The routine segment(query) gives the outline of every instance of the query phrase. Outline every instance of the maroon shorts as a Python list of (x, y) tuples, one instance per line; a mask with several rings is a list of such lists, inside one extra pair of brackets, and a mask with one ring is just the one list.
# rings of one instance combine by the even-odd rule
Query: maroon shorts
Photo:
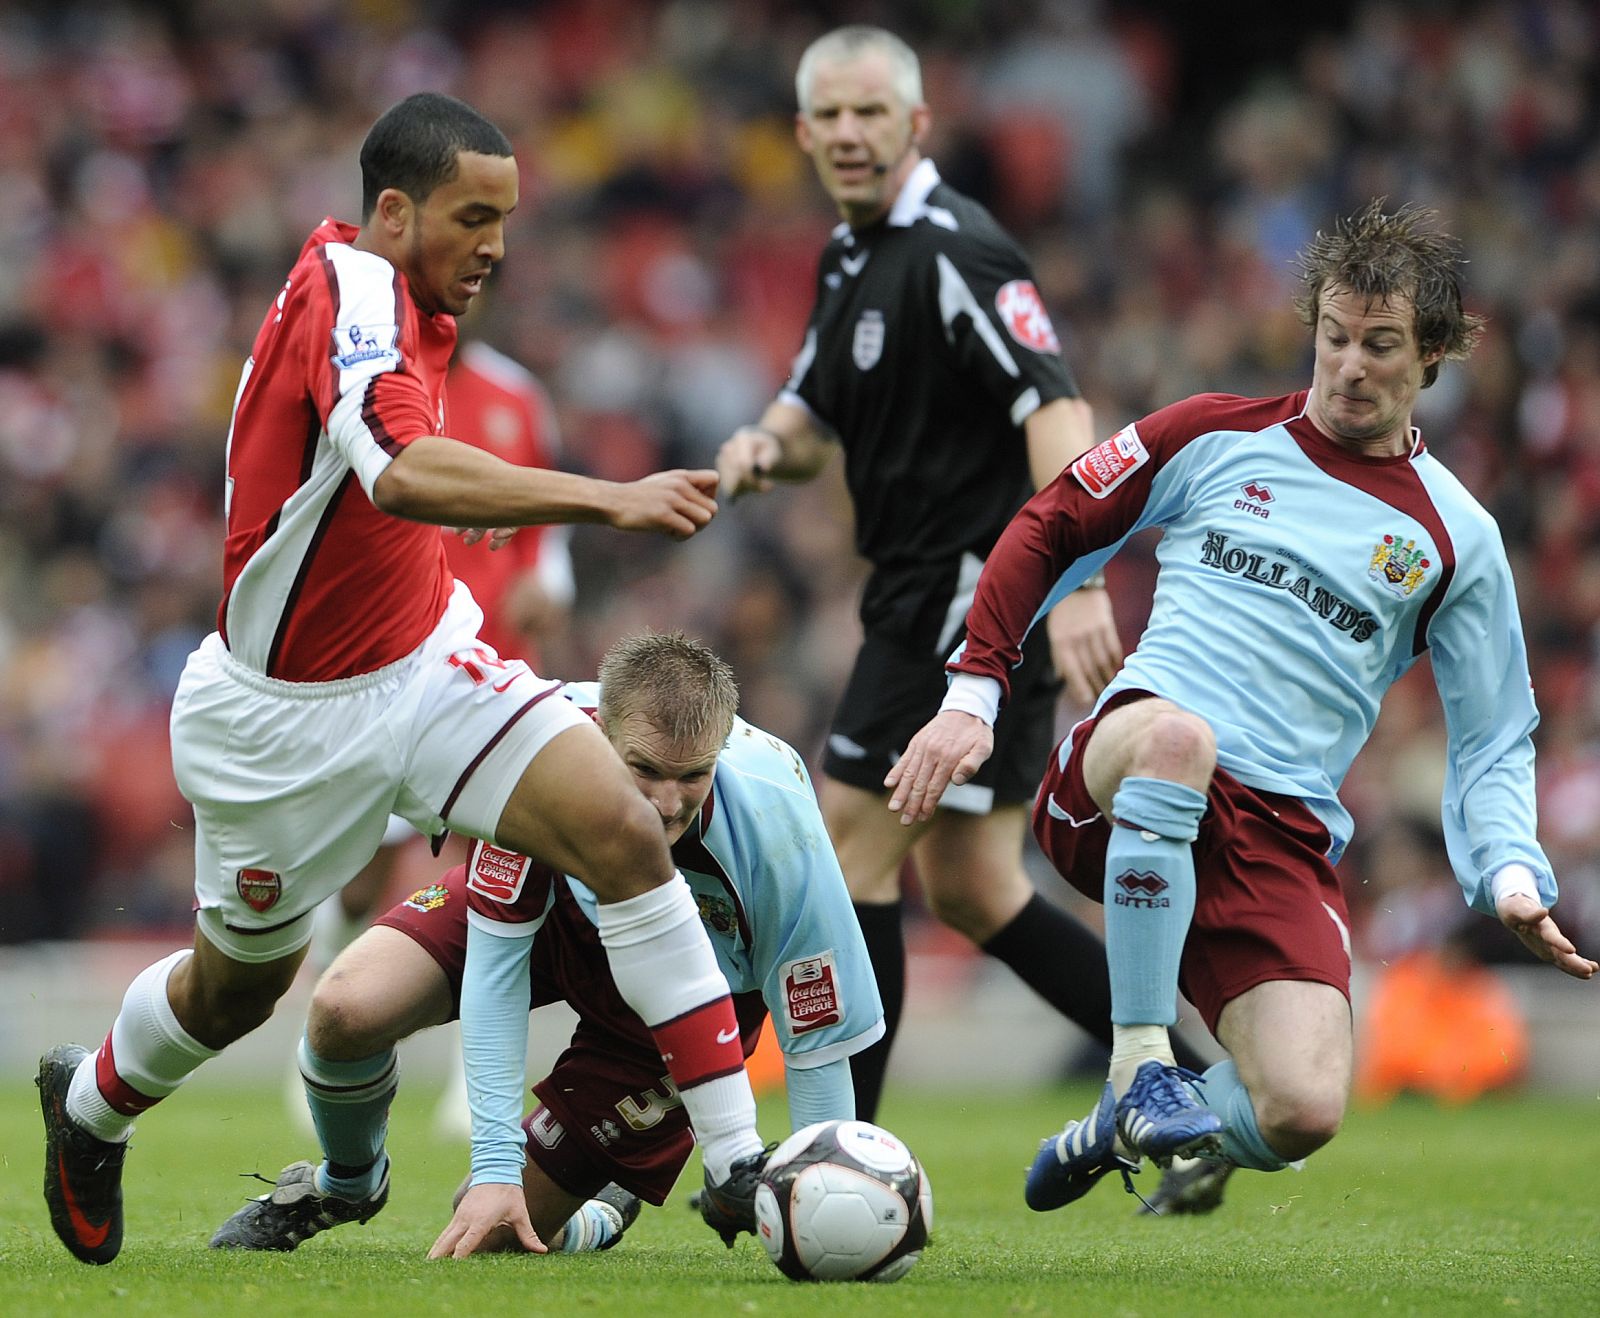
[[(524, 1121), (530, 1158), (563, 1190), (585, 1199), (612, 1180), (653, 1205), (662, 1205), (694, 1146), (687, 1116), (650, 1033), (617, 991), (597, 930), (578, 905), (565, 881), (556, 879), (556, 901), (533, 943), (530, 1007), (566, 1000), (580, 1018), (571, 1040), (547, 1077), (532, 1086), (541, 1104)], [(437, 883), (418, 891), (375, 921), (408, 935), (433, 957), (445, 974), (452, 991), (452, 1019), (458, 1014), (467, 936), (464, 867), (457, 866)], [(746, 1057), (754, 1050), (767, 1011), (759, 992), (733, 996)]]
[[(1214, 1033), (1225, 1004), (1257, 985), (1276, 979), (1327, 983), (1349, 996), (1350, 964), (1347, 909), (1340, 884), (1326, 853), (1332, 841), (1324, 826), (1299, 799), (1252, 789), (1219, 768), (1214, 775), (1194, 849), (1197, 901), (1180, 968), (1180, 987)], [(1033, 832), (1042, 850), (1063, 877), (1088, 897), (1103, 903), (1105, 854), (1111, 828), (1086, 789), (1081, 755), (1097, 722), (1116, 702), (1098, 716), (1076, 725), (1052, 757), (1033, 810)]]

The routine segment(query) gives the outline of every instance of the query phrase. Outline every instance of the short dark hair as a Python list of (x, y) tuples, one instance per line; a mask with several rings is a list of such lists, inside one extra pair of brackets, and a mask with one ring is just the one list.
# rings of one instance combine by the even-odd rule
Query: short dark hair
[(381, 191), (393, 187), (420, 204), (439, 186), (452, 180), (458, 171), (458, 154), (464, 151), (507, 158), (514, 154), (512, 145), (501, 130), (466, 103), (444, 94), (425, 92), (411, 95), (387, 110), (371, 127), (360, 152), (363, 191), (362, 220), (371, 216)]
[(678, 631), (666, 633), (647, 632), (624, 637), (608, 648), (599, 665), (601, 719), (611, 729), (632, 713), (644, 717), (673, 742), (692, 745), (721, 744), (730, 733), (737, 709), (738, 693), (731, 668), (710, 649)]
[[(1330, 234), (1319, 231), (1300, 255), (1303, 290), (1294, 303), (1304, 325), (1315, 330), (1323, 293), (1335, 287), (1382, 302), (1400, 296), (1412, 303), (1413, 327), (1422, 354), (1442, 349), (1444, 361), (1466, 358), (1482, 335), (1483, 317), (1464, 311), (1458, 270), (1465, 262), (1459, 241), (1437, 229), (1438, 214), (1432, 209), (1408, 205), (1388, 214), (1380, 197), (1356, 214), (1340, 220)], [(1438, 361), (1424, 369), (1423, 388), (1438, 378)]]

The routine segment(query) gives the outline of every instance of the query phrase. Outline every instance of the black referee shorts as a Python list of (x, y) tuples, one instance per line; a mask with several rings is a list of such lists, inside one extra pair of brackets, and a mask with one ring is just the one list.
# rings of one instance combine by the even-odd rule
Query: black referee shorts
[[(884, 794), (883, 779), (915, 733), (937, 713), (948, 686), (943, 655), (911, 649), (899, 640), (868, 631), (832, 724), (822, 764), (824, 774), (845, 784)], [(1023, 665), (1012, 675), (1012, 698), (1003, 706), (995, 728), (994, 752), (969, 783), (946, 790), (942, 806), (974, 814), (986, 814), (993, 806), (1033, 802), (1055, 739), (1055, 704), (1061, 685), (1049, 661), (1047, 638), (1041, 627), (1025, 648)]]

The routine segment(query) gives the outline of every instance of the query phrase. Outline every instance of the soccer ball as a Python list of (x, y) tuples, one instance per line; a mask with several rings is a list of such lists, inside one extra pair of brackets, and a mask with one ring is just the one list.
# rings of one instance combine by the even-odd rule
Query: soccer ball
[(782, 1143), (769, 1159), (756, 1190), (755, 1208), (760, 1238), (773, 1261), (786, 1276), (796, 1280), (850, 1280), (895, 1281), (910, 1271), (927, 1242), (932, 1220), (932, 1192), (921, 1166), (904, 1143), (884, 1129), (861, 1121), (836, 1120), (807, 1126)]

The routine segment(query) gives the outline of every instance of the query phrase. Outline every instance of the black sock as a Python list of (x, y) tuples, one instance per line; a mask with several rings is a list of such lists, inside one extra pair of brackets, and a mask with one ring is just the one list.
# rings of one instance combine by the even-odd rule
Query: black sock
[[(1110, 991), (1105, 945), (1092, 931), (1036, 892), (1015, 918), (981, 946), (983, 951), (1002, 961), (1047, 1002), (1109, 1049), (1111, 1044)], [(1206, 1065), (1193, 1049), (1173, 1034), (1172, 1043), (1177, 1064), (1201, 1072)]]
[(905, 950), (902, 928), (902, 902), (897, 900), (886, 904), (855, 904), (854, 908), (872, 965), (884, 1011), (885, 1034), (878, 1042), (852, 1056), (850, 1060), (857, 1119), (875, 1122), (890, 1051), (901, 1019), (905, 986)]

